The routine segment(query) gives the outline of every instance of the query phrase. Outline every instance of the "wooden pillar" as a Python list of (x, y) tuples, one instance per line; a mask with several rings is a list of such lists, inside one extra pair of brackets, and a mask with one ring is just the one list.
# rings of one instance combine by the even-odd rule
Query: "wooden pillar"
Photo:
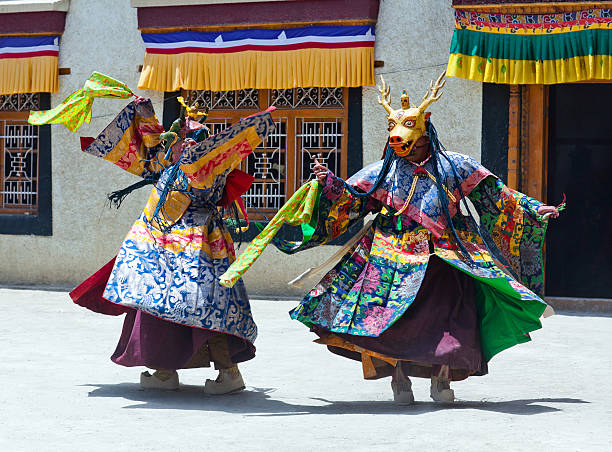
[(507, 185), (512, 189), (520, 190), (519, 184), (520, 170), (519, 164), (520, 160), (521, 132), (520, 122), (521, 98), (521, 91), (519, 85), (510, 85), (509, 108), (508, 141), (508, 164)]
[(523, 87), (521, 128), (522, 133), (521, 154), (521, 176), (520, 184), (522, 192), (541, 201), (546, 202), (547, 186), (547, 165), (548, 143), (548, 87), (544, 85), (527, 85)]
[(507, 183), (509, 187), (520, 191), (541, 201), (546, 201), (547, 185), (548, 125), (548, 87), (544, 85), (510, 85), (508, 136), (508, 166)]

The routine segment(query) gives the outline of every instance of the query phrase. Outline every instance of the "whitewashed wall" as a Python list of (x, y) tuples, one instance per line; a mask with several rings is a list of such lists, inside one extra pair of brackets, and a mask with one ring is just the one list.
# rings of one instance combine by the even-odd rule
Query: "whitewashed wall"
[[(106, 194), (139, 180), (108, 163), (80, 151), (79, 136), (96, 136), (130, 100), (96, 99), (93, 106), (93, 118), (91, 124), (86, 124), (76, 133), (71, 133), (62, 125), (52, 125), (52, 195), (53, 235), (48, 237), (32, 236), (0, 235), (0, 283), (19, 283), (65, 285), (69, 286), (80, 282), (114, 256), (124, 236), (148, 197), (147, 189), (130, 195), (121, 210), (112, 210), (105, 206)], [(123, 81), (138, 94), (153, 98), (157, 112), (161, 117), (163, 93), (136, 91), (139, 74), (137, 66), (143, 62), (144, 46), (137, 27), (136, 11), (124, 0), (72, 0), (66, 19), (66, 27), (60, 45), (60, 67), (70, 68), (72, 74), (60, 76), (60, 91), (51, 96), (51, 105), (56, 106), (74, 91), (80, 88), (93, 71), (101, 72)]]
[[(382, 75), (391, 89), (392, 107), (398, 108), (402, 89), (406, 89), (413, 103), (419, 104), (431, 80), (436, 80), (446, 68), (450, 43), (454, 26), (454, 16), (450, 0), (381, 0), (376, 36), (375, 59), (384, 61), (384, 66), (376, 69), (378, 84)], [(442, 98), (429, 107), (441, 140), (449, 150), (464, 153), (480, 159), (482, 84), (449, 77), (444, 88)], [(387, 135), (387, 123), (384, 109), (377, 102), (378, 91), (376, 87), (363, 88), (364, 163), (370, 163), (380, 158)]]
[[(53, 235), (49, 237), (0, 235), (0, 284), (37, 284), (72, 286), (83, 280), (114, 256), (131, 224), (139, 214), (148, 196), (148, 189), (130, 194), (119, 211), (105, 207), (106, 194), (135, 182), (136, 178), (105, 162), (80, 152), (79, 135), (96, 136), (128, 101), (97, 98), (94, 103), (92, 123), (81, 128), (77, 135), (58, 125), (52, 126)], [(136, 11), (124, 0), (71, 0), (65, 32), (61, 42), (60, 66), (71, 68), (71, 75), (60, 77), (60, 92), (52, 96), (53, 107), (84, 83), (94, 69), (126, 82), (136, 93), (153, 99), (158, 117), (162, 117), (163, 94), (136, 90), (139, 66), (143, 62), (144, 47), (137, 28)], [(431, 79), (435, 79), (444, 70), (453, 27), (451, 0), (382, 0), (376, 34), (376, 60), (384, 60), (384, 67), (377, 69), (377, 74), (383, 74), (392, 91), (393, 106), (399, 105), (399, 95), (404, 87), (415, 100), (420, 100)], [(457, 79), (448, 79), (442, 99), (431, 107), (432, 117), (448, 149), (480, 157), (482, 85)], [(303, 291), (290, 288), (285, 283), (308, 267), (317, 265), (334, 252), (334, 247), (322, 247), (291, 256), (286, 256), (270, 246), (244, 279), (251, 295), (302, 296)], [(383, 110), (376, 101), (376, 87), (364, 88), (363, 111), (364, 161), (369, 163), (379, 158), (386, 139), (386, 122)]]

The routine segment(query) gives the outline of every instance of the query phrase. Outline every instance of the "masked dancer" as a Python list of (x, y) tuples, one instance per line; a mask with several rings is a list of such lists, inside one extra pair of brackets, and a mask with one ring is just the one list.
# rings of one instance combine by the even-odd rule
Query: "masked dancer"
[(292, 253), (329, 242), (369, 214), (376, 215), (337, 255), (337, 259), (308, 272), (312, 275), (325, 268), (329, 270), (290, 314), (311, 329), (331, 352), (361, 362), (365, 379), (390, 377), (394, 400), (407, 405), (415, 401), (409, 376), (431, 379), (430, 396), (434, 401), (452, 402), (456, 399), (450, 382), (488, 373), (488, 360), (503, 350), (530, 340), (529, 333), (541, 327), (540, 316), (551, 311), (543, 300), (542, 247), (548, 218), (558, 216), (558, 208), (546, 205), (509, 188), (497, 177), (468, 156), (447, 151), (440, 141), (427, 109), (440, 98), (444, 80), (443, 73), (430, 87), (419, 106), (412, 104), (404, 89), (399, 109), (391, 108), (390, 91), (382, 79), (380, 102), (387, 116), (389, 136), (383, 159), (366, 167), (344, 182), (320, 163), (314, 165), (314, 172), (320, 184), (307, 238), (301, 243), (273, 241), (283, 252)]

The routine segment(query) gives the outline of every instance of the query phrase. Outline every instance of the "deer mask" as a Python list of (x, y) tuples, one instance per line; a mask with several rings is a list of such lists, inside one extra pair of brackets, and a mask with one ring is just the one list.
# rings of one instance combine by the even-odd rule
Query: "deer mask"
[(413, 152), (413, 148), (418, 139), (426, 133), (426, 120), (431, 114), (425, 111), (429, 105), (438, 100), (442, 94), (440, 90), (445, 84), (445, 72), (440, 75), (435, 83), (432, 81), (421, 103), (418, 107), (410, 103), (406, 90), (403, 90), (401, 97), (401, 109), (394, 110), (390, 105), (390, 87), (387, 86), (382, 76), (381, 77), (382, 87), (378, 88), (382, 96), (378, 96), (378, 102), (384, 107), (388, 114), (389, 144), (398, 156), (405, 156), (409, 155)]

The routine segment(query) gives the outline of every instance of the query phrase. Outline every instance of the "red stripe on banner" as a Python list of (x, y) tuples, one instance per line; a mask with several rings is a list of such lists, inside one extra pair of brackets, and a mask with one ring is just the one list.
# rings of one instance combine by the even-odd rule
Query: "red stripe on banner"
[(374, 47), (374, 41), (365, 41), (361, 42), (335, 43), (304, 43), (285, 45), (270, 46), (252, 45), (247, 45), (225, 48), (211, 48), (189, 47), (185, 47), (169, 49), (157, 48), (147, 48), (146, 52), (152, 54), (169, 54), (192, 53), (233, 53), (245, 51), (272, 51), (295, 50), (309, 48), (317, 48), (321, 49), (332, 48)]
[(15, 58), (28, 58), (42, 56), (58, 56), (60, 51), (52, 50), (46, 50), (44, 51), (39, 51), (20, 53), (0, 53), (0, 59)]

